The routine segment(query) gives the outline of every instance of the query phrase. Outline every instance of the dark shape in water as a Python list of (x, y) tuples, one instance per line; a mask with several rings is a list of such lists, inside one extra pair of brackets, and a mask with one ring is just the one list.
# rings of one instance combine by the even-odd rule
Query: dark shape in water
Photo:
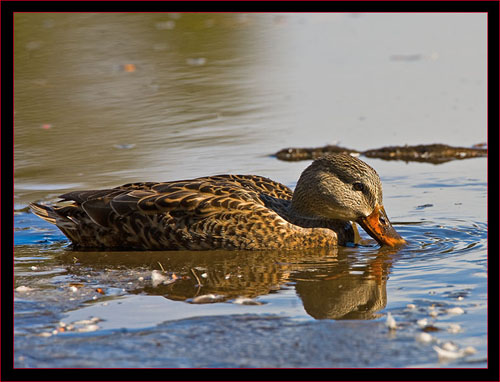
[(348, 154), (355, 153), (359, 153), (358, 151), (349, 149), (334, 145), (327, 145), (327, 146), (316, 148), (286, 148), (279, 151), (275, 154), (277, 158), (282, 160), (289, 161), (298, 161), (303, 160), (314, 159), (318, 158), (327, 154), (335, 153), (335, 154), (339, 153)]
[(430, 144), (432, 145), (398, 146), (393, 146), (385, 147), (363, 151), (358, 151), (338, 146), (329, 145), (317, 148), (288, 148), (278, 151), (275, 155), (278, 159), (288, 161), (295, 161), (313, 159), (320, 157), (329, 153), (337, 153), (360, 154), (372, 158), (377, 158), (387, 160), (396, 160), (425, 162), (429, 163), (438, 164), (444, 163), (452, 160), (463, 159), (487, 156), (487, 149), (475, 146), (471, 148), (457, 147), (441, 144)]
[(420, 205), (415, 208), (418, 210), (419, 210), (430, 207), (433, 207), (433, 204), (422, 204), (424, 205)]
[(441, 144), (432, 144), (430, 145), (402, 146), (395, 146), (385, 147), (378, 149), (368, 150), (362, 153), (367, 157), (378, 158), (388, 160), (399, 160), (425, 162), (437, 164), (444, 163), (453, 160), (487, 156), (487, 149), (479, 148), (451, 147), (453, 146)]

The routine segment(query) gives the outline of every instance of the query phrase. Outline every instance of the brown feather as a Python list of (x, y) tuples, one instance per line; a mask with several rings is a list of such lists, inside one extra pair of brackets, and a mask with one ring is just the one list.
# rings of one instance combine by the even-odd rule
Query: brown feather
[(58, 206), (51, 207), (32, 204), (32, 210), (38, 216), (58, 226), (64, 221), (63, 233), (69, 237), (76, 248), (139, 249), (279, 249), (326, 247), (352, 240), (352, 228), (350, 223), (344, 222), (298, 218), (291, 214), (289, 208), (293, 193), (288, 187), (263, 177), (250, 175), (218, 175), (188, 180), (157, 183), (152, 182), (127, 184), (113, 189), (92, 191), (71, 192), (60, 196), (66, 201), (73, 201), (71, 208)]

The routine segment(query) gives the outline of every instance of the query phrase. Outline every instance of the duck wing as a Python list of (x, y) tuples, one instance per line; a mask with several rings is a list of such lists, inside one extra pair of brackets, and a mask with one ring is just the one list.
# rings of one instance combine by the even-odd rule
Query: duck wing
[[(32, 211), (40, 217), (58, 226), (78, 247), (126, 247), (160, 249), (239, 248), (245, 245), (255, 245), (257, 236), (260, 242), (266, 240), (264, 236), (287, 222), (271, 208), (269, 204), (286, 205), (292, 196), (292, 191), (287, 187), (264, 177), (248, 175), (218, 175), (187, 180), (164, 182), (129, 183), (112, 189), (98, 190), (76, 191), (61, 195), (61, 203), (55, 206), (31, 205)], [(254, 234), (251, 230), (262, 230)]]
[(147, 215), (152, 215), (169, 213), (173, 216), (180, 216), (185, 215), (191, 218), (203, 218), (227, 210), (247, 210), (253, 207), (264, 207), (269, 197), (277, 199), (290, 200), (293, 193), (288, 187), (263, 177), (248, 175), (219, 175), (188, 180), (154, 183), (131, 183), (109, 190), (72, 192), (61, 196), (62, 200), (70, 200), (80, 205), (85, 211), (96, 223), (105, 226), (112, 212), (124, 217), (136, 212)]

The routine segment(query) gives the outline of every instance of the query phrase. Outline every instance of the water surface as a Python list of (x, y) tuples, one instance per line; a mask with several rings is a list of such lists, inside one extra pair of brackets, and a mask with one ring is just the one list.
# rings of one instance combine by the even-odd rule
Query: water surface
[[(308, 162), (282, 162), (268, 155), (289, 146), (320, 146), (335, 142), (360, 150), (391, 145), (438, 143), (466, 146), (486, 141), (486, 15), (476, 14), (43, 14), (15, 15), (15, 246), (14, 367), (101, 367), (104, 356), (109, 367), (487, 367), (487, 161), (484, 157), (436, 165), (364, 158), (380, 174), (384, 187), (384, 205), (393, 225), (410, 244), (401, 250), (382, 249), (361, 230), (361, 245), (330, 250), (281, 252), (72, 252), (65, 237), (55, 227), (28, 213), (28, 201), (50, 202), (69, 190), (107, 188), (134, 181), (162, 181), (225, 173), (260, 174), (293, 187)], [(433, 346), (446, 347), (448, 341), (462, 349), (473, 347), (477, 352), (454, 359), (440, 359)], [(153, 271), (163, 270), (168, 282), (155, 285)], [(399, 329), (391, 330), (385, 325), (388, 312), (395, 318)], [(415, 340), (425, 329), (432, 337), (429, 343)]]

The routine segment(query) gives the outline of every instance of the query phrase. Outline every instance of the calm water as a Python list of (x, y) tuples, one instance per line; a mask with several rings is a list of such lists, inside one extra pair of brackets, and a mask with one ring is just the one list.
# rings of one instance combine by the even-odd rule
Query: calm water
[[(103, 356), (107, 367), (452, 367), (487, 367), (487, 159), (479, 158), (436, 165), (362, 158), (378, 171), (383, 183), (386, 212), (409, 245), (397, 252), (381, 248), (363, 232), (361, 246), (325, 251), (263, 252), (72, 252), (65, 237), (54, 227), (26, 211), (29, 201), (52, 202), (65, 191), (111, 187), (134, 181), (162, 181), (225, 173), (261, 174), (293, 187), (308, 162), (281, 162), (269, 155), (286, 146), (321, 146), (335, 142), (359, 150), (391, 145), (438, 143), (466, 146), (486, 141), (486, 15), (473, 14), (16, 14), (15, 19), (15, 250), (14, 363), (16, 367), (102, 367)], [(454, 359), (439, 358), (435, 348), (474, 350)], [(158, 284), (155, 272), (164, 268), (168, 281)], [(389, 312), (399, 327), (391, 331), (385, 324)], [(425, 341), (423, 328), (433, 337)]]

